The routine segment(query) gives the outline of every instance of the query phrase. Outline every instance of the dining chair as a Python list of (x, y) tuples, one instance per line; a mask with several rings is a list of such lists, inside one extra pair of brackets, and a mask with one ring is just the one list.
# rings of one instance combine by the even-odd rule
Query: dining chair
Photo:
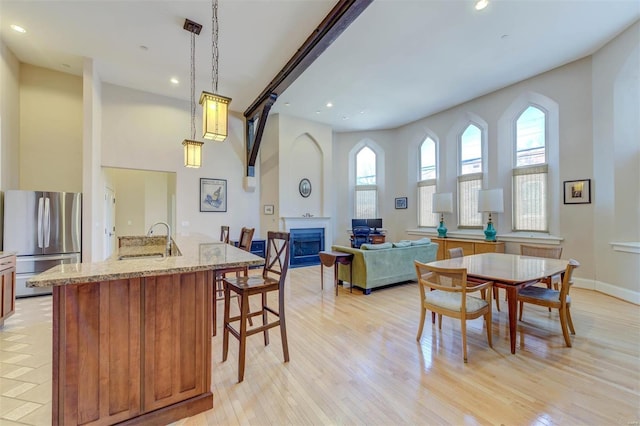
[[(449, 258), (460, 258), (464, 256), (463, 248), (459, 247), (458, 247), (448, 249), (449, 254)], [(500, 311), (498, 287), (492, 287), (493, 295), (494, 299), (496, 303), (496, 310)], [(483, 299), (484, 297), (484, 291), (481, 292)], [(473, 282), (476, 280), (469, 280), (469, 282)], [(479, 282), (482, 284), (484, 281)]]
[(230, 240), (230, 230), (229, 226), (223, 226), (225, 225), (221, 226), (220, 241), (225, 243), (229, 244)]
[[(284, 362), (289, 362), (289, 357), (285, 317), (285, 282), (289, 265), (290, 249), (289, 251), (290, 234), (283, 232), (268, 232), (267, 246), (265, 263), (261, 277), (256, 275), (239, 277), (223, 278), (225, 299), (224, 310), (223, 363), (227, 359), (230, 334), (239, 340), (238, 382), (242, 382), (244, 377), (246, 346), (246, 337), (263, 332), (265, 347), (269, 344), (268, 329), (279, 326), (281, 335)], [(240, 314), (232, 317), (230, 313), (230, 301), (231, 293), (237, 294), (240, 305)], [(250, 296), (261, 295), (261, 309), (253, 312), (249, 311)], [(262, 316), (262, 325), (250, 328), (246, 323), (254, 316)], [(269, 304), (267, 294), (271, 292), (277, 292), (278, 303), (276, 308)], [(239, 322), (238, 327), (234, 328), (234, 322)], [(269, 314), (277, 318), (271, 320)]]
[(449, 254), (449, 258), (458, 258), (463, 257), (463, 249), (460, 247), (454, 247), (456, 248), (452, 248), (448, 249)]
[[(526, 245), (520, 245), (520, 254), (526, 256), (541, 257), (545, 258), (560, 259), (562, 254), (562, 247), (545, 247)], [(544, 281), (548, 288), (554, 287), (555, 290), (558, 290), (558, 286), (562, 278), (558, 275), (550, 278)]]
[[(421, 317), (416, 340), (419, 341), (422, 335), (427, 310), (432, 311), (432, 322), (435, 323), (435, 314), (438, 314), (438, 327), (441, 331), (443, 315), (459, 319), (461, 324), (462, 345), (464, 362), (467, 363), (467, 348), (466, 321), (483, 316), (486, 328), (489, 347), (492, 347), (492, 324), (491, 289), (494, 282), (488, 281), (483, 283), (467, 281), (467, 268), (441, 268), (422, 263), (414, 260), (418, 280), (421, 299)], [(476, 292), (485, 292), (485, 298), (470, 295)]]
[[(213, 330), (213, 336), (217, 336), (217, 301), (224, 300), (224, 296), (222, 280), (227, 275), (225, 274), (235, 272), (237, 277), (242, 272), (246, 277), (248, 274), (248, 267), (244, 266), (245, 267), (234, 267), (216, 270), (214, 278), (215, 282), (214, 305), (212, 312)], [(243, 250), (250, 252), (254, 232), (256, 228), (248, 228), (244, 227), (241, 229), (240, 238), (238, 241), (238, 247)], [(221, 226), (221, 242), (229, 243), (229, 226)]]
[(568, 347), (573, 346), (568, 331), (575, 335), (575, 330), (570, 313), (571, 301), (569, 294), (570, 288), (572, 284), (572, 274), (574, 269), (580, 266), (579, 262), (573, 259), (570, 259), (562, 278), (560, 290), (534, 286), (527, 287), (520, 290), (518, 294), (519, 310), (519, 320), (522, 321), (523, 309), (523, 304), (528, 303), (555, 309), (559, 310), (560, 321), (565, 342)]

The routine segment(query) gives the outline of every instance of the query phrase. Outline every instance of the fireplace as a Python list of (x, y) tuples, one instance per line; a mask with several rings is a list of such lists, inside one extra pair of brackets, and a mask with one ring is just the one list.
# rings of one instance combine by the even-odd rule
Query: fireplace
[(320, 263), (318, 253), (324, 250), (324, 240), (325, 242), (324, 228), (306, 228), (302, 229), (290, 229), (290, 267), (299, 267), (303, 266), (316, 265)]

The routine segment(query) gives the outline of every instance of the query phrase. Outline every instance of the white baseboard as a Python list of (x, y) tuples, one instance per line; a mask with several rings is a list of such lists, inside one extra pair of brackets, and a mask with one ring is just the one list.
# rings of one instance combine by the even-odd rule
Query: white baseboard
[(640, 305), (640, 292), (622, 288), (604, 282), (574, 277), (573, 279), (575, 287), (598, 291), (598, 292), (618, 298), (637, 305)]

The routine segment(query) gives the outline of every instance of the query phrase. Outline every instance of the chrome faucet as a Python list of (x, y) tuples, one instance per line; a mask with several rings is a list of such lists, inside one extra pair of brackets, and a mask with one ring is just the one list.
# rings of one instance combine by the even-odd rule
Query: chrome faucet
[(153, 235), (153, 230), (156, 225), (163, 225), (165, 226), (167, 231), (166, 238), (166, 251), (165, 255), (168, 256), (171, 254), (171, 230), (169, 224), (165, 222), (155, 222), (149, 229), (147, 233), (147, 237)]

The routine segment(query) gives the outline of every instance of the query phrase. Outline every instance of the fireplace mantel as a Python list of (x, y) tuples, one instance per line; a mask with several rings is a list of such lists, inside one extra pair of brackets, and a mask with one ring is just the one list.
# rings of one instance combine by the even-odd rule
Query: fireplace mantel
[(281, 217), (282, 227), (287, 232), (292, 229), (303, 228), (327, 228), (330, 222), (331, 218), (329, 217), (301, 217)]

